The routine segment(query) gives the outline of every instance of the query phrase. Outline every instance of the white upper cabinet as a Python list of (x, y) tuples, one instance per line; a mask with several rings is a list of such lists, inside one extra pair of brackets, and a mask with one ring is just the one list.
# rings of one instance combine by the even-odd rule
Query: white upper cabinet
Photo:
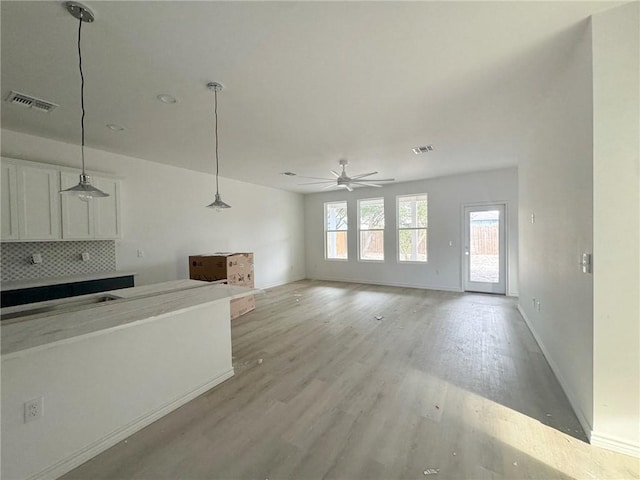
[(91, 175), (91, 183), (111, 196), (84, 202), (74, 195), (59, 194), (60, 190), (76, 185), (79, 180), (79, 171), (37, 163), (3, 158), (1, 175), (2, 241), (69, 240), (110, 239), (121, 238), (120, 215), (120, 180), (112, 178)]
[(34, 164), (20, 164), (16, 166), (17, 176), (17, 191), (18, 195), (17, 202), (18, 209), (19, 239), (24, 240), (55, 240), (60, 239), (60, 217), (59, 170), (49, 166)]
[(3, 161), (1, 167), (0, 205), (1, 209), (1, 240), (15, 240), (19, 238), (18, 213), (18, 209), (17, 177), (16, 166), (12, 164)]
[[(86, 202), (73, 195), (62, 195), (62, 239), (82, 240), (87, 239), (114, 239), (121, 238), (119, 197), (120, 191), (120, 180), (106, 177), (91, 175), (91, 184), (110, 195), (108, 197), (96, 198)], [(79, 172), (61, 171), (60, 176), (63, 188), (67, 188), (79, 183)]]
[(94, 211), (95, 239), (108, 239), (121, 238), (120, 215), (120, 180), (95, 176), (92, 179), (93, 184), (102, 191), (111, 195), (105, 198), (101, 198), (93, 201)]

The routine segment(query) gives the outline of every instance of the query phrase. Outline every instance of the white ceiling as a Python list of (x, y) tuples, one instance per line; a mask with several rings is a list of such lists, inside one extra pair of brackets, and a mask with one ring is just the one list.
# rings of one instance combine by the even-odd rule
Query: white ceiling
[[(213, 79), (226, 87), (219, 95), (220, 174), (224, 177), (301, 192), (319, 191), (320, 186), (300, 187), (301, 179), (280, 175), (288, 170), (301, 175), (326, 177), (329, 169), (338, 169), (338, 158), (348, 158), (350, 175), (377, 170), (380, 178), (395, 177), (398, 182), (518, 164), (518, 140), (528, 129), (528, 119), (555, 79), (576, 39), (584, 30), (588, 16), (618, 4), (605, 2), (277, 2), (85, 1), (96, 15), (96, 23), (83, 25), (82, 42), (86, 108), (87, 146), (209, 173), (213, 173), (213, 94), (204, 85)], [(2, 100), (14, 89), (61, 105), (49, 115), (2, 102), (2, 127), (77, 144), (80, 137), (79, 77), (76, 52), (77, 22), (59, 2), (1, 1)], [(169, 92), (179, 100), (174, 106), (160, 103), (155, 96)], [(415, 156), (410, 148), (433, 143), (435, 152)], [(127, 127), (120, 133), (105, 128), (109, 122)]]

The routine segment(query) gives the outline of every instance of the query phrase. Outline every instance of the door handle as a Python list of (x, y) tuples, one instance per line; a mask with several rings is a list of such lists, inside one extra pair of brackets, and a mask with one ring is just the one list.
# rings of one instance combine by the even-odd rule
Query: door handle
[(465, 255), (469, 256), (468, 255), (470, 254), (469, 249), (469, 247), (465, 247)]

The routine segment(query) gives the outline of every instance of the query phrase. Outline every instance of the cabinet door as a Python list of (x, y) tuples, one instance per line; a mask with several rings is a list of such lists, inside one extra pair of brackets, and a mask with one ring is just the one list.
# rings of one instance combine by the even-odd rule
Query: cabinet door
[(17, 177), (16, 166), (12, 164), (3, 161), (1, 168), (1, 196), (0, 200), (1, 214), (1, 240), (15, 240), (19, 238), (18, 217), (18, 211)]
[[(94, 223), (93, 200), (88, 202), (84, 202), (74, 195), (62, 194), (61, 196), (62, 212), (62, 237), (65, 239), (89, 239), (94, 238)], [(60, 175), (62, 190), (71, 187), (77, 184), (79, 180), (79, 173), (62, 171)]]
[(102, 239), (112, 239), (121, 238), (120, 205), (120, 181), (115, 179), (92, 176), (92, 183), (101, 190), (111, 196), (93, 200), (93, 205), (95, 217), (95, 238)]
[(60, 240), (60, 207), (59, 180), (58, 169), (23, 165), (17, 165), (17, 182), (18, 202), (19, 234), (21, 240)]

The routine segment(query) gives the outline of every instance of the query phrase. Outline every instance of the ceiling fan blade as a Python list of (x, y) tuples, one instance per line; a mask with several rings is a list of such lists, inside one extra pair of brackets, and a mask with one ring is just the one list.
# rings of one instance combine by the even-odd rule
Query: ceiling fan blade
[(358, 179), (363, 178), (368, 176), (377, 174), (378, 173), (376, 170), (375, 172), (371, 172), (369, 173), (356, 175), (351, 177), (351, 179)]
[(350, 192), (354, 191), (353, 190), (350, 185), (345, 185), (346, 189)]
[(312, 185), (328, 183), (332, 184), (335, 183), (335, 180), (323, 180), (325, 181), (311, 182), (297, 184), (300, 185)]
[(330, 181), (334, 181), (334, 179), (330, 179), (322, 177), (321, 177), (301, 176), (297, 175), (297, 178), (311, 179), (322, 180)]
[(361, 182), (351, 182), (352, 184), (357, 185), (373, 187), (383, 187), (380, 185), (371, 183)]
[(395, 181), (395, 179), (393, 178), (389, 178), (387, 179), (369, 179), (370, 181), (379, 182)]
[(336, 187), (337, 186), (332, 180), (332, 183), (324, 187), (323, 186), (323, 190), (324, 190)]
[(329, 171), (337, 178), (341, 177), (340, 176), (340, 174), (339, 174), (333, 170)]

